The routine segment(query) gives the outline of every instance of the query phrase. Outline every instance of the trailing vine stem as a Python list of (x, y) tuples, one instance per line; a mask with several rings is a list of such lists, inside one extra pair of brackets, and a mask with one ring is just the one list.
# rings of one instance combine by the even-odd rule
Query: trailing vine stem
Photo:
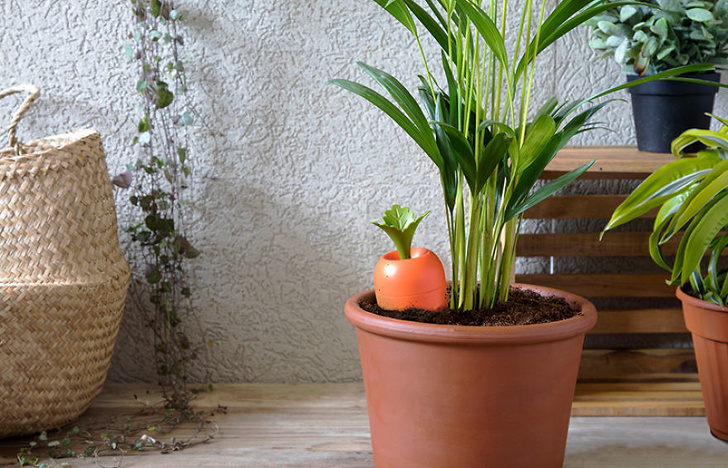
[(190, 393), (187, 388), (187, 366), (207, 344), (194, 345), (187, 336), (186, 327), (194, 316), (189, 263), (201, 253), (192, 245), (187, 236), (189, 204), (185, 197), (190, 185), (192, 172), (189, 157), (189, 127), (193, 122), (184, 63), (179, 49), (185, 44), (178, 27), (185, 17), (176, 7), (174, 0), (130, 0), (135, 26), (126, 48), (127, 58), (136, 64), (138, 76), (136, 90), (141, 98), (136, 135), (132, 143), (139, 148), (139, 158), (124, 176), (115, 178), (117, 185), (130, 187), (133, 193), (129, 199), (139, 217), (127, 230), (136, 249), (131, 261), (137, 263), (135, 283), (147, 326), (153, 332), (155, 361), (158, 378), (167, 405), (182, 411), (189, 410)]

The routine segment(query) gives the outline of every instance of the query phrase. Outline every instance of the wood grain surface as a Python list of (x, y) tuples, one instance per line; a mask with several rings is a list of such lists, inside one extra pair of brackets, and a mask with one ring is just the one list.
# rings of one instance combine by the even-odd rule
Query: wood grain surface
[(597, 160), (592, 166), (581, 178), (601, 179), (628, 178), (636, 179), (643, 178), (669, 162), (676, 159), (673, 155), (641, 152), (632, 146), (573, 146), (562, 149), (547, 167), (543, 178), (555, 178), (593, 160)]
[[(195, 402), (196, 409), (211, 412), (221, 405), (227, 408), (226, 414), (218, 414), (212, 419), (220, 429), (213, 440), (170, 454), (163, 454), (151, 449), (123, 454), (108, 453), (99, 458), (57, 460), (77, 467), (224, 467), (309, 467), (332, 468), (373, 467), (364, 389), (360, 382), (332, 384), (217, 384), (213, 392), (202, 393)], [(586, 463), (578, 455), (594, 448), (594, 435), (579, 436), (580, 432), (598, 431), (599, 423), (616, 438), (620, 437), (619, 427), (613, 427), (614, 416), (630, 416), (632, 421), (651, 421), (644, 416), (701, 416), (704, 410), (698, 382), (579, 383), (576, 391), (569, 445), (572, 455), (567, 455), (565, 466), (601, 467), (648, 466), (631, 464), (628, 458), (595, 459)], [(152, 384), (112, 384), (107, 386), (91, 407), (75, 424), (83, 430), (110, 416), (134, 418), (143, 401), (154, 401), (160, 397)], [(31, 439), (19, 438), (0, 441), (0, 466), (17, 466), (15, 456)], [(663, 448), (649, 433), (643, 434), (644, 446), (640, 454), (658, 456)], [(183, 424), (167, 435), (146, 432), (156, 438), (189, 437), (195, 428)], [(691, 418), (664, 418), (662, 425), (687, 425), (691, 427), (704, 420)], [(710, 437), (706, 431), (701, 434), (685, 434), (710, 445)], [(718, 445), (713, 448), (728, 458), (728, 445)], [(711, 463), (717, 455), (712, 452), (704, 458)], [(603, 416), (595, 421), (586, 421), (586, 416)], [(722, 466), (718, 465), (699, 465), (700, 455), (695, 455), (696, 466)], [(673, 464), (666, 460), (666, 467), (688, 466)], [(603, 442), (608, 449), (609, 440)]]

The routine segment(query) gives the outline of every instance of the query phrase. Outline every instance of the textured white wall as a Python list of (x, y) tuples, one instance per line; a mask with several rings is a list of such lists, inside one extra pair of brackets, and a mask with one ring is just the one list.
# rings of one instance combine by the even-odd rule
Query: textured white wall
[[(332, 77), (363, 78), (354, 63), (358, 59), (392, 72), (413, 88), (420, 65), (414, 44), (399, 26), (371, 0), (289, 0), (281, 2), (254, 0), (179, 0), (189, 15), (185, 49), (192, 55), (189, 71), (201, 120), (195, 130), (196, 183), (193, 190), (198, 212), (191, 236), (204, 254), (196, 261), (198, 286), (195, 299), (202, 323), (216, 343), (207, 361), (213, 381), (333, 381), (359, 378), (359, 367), (354, 332), (343, 316), (343, 303), (353, 293), (371, 287), (371, 271), (379, 255), (390, 248), (388, 239), (369, 223), (393, 202), (408, 205), (416, 211), (433, 210), (420, 229), (415, 244), (429, 246), (446, 261), (445, 226), (438, 179), (426, 157), (371, 105), (326, 83)], [(88, 0), (46, 1), (1, 0), (0, 5), (0, 88), (31, 81), (42, 88), (42, 98), (21, 125), (19, 136), (28, 139), (90, 126), (102, 132), (111, 173), (119, 172), (137, 156), (130, 143), (135, 131), (134, 72), (122, 53), (132, 20), (127, 1), (101, 2)], [(580, 29), (552, 50), (540, 66), (544, 75), (534, 96), (539, 102), (557, 91), (561, 99), (576, 99), (623, 80), (616, 65), (599, 59), (586, 45), (587, 31)], [(109, 378), (116, 381), (153, 380), (150, 338), (132, 306), (126, 312)], [(595, 132), (575, 140), (580, 144), (634, 144), (629, 103), (615, 103), (599, 116), (614, 132)], [(18, 101), (10, 97), (0, 102), (0, 113), (7, 120)], [(124, 209), (126, 194), (118, 195), (121, 225), (131, 222)], [(725, 92), (719, 97), (716, 111), (727, 116)]]

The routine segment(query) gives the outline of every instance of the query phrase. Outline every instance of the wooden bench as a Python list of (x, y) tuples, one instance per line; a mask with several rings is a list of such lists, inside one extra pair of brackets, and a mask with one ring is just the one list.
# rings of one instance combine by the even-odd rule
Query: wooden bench
[[(622, 399), (617, 407), (602, 406), (596, 413), (588, 410), (581, 414), (643, 414), (686, 415), (702, 414), (697, 372), (690, 336), (684, 324), (679, 302), (675, 297), (675, 287), (666, 285), (667, 273), (659, 269), (646, 273), (634, 272), (630, 265), (622, 270), (613, 268), (607, 272), (562, 273), (550, 272), (516, 275), (516, 281), (547, 286), (569, 291), (586, 297), (597, 305), (600, 317), (596, 326), (587, 336), (579, 376), (580, 385), (576, 398), (602, 398), (595, 394), (602, 392), (606, 398)], [(651, 223), (643, 223), (642, 232), (611, 231), (599, 242), (599, 233), (614, 210), (626, 197), (626, 193), (609, 193), (596, 195), (557, 195), (526, 212), (525, 219), (554, 220), (564, 223), (599, 219), (598, 228), (583, 232), (558, 232), (521, 234), (516, 253), (520, 257), (546, 257), (557, 266), (586, 260), (629, 265), (634, 258), (645, 257), (644, 263), (651, 267), (647, 245)], [(598, 160), (581, 179), (604, 180), (641, 180), (658, 168), (675, 158), (670, 154), (642, 153), (631, 147), (573, 147), (562, 150), (548, 167), (542, 178), (551, 180), (593, 159)], [(643, 407), (644, 399), (657, 403), (647, 408)], [(661, 397), (667, 398), (671, 403), (665, 404)], [(668, 249), (675, 249), (678, 244), (672, 244)], [(645, 216), (654, 218), (655, 212)]]

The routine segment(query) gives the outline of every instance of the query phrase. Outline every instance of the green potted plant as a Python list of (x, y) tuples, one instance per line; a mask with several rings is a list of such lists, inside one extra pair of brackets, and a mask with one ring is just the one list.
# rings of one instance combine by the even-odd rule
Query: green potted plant
[[(420, 41), (420, 33), (427, 32), (439, 47), (438, 56), (429, 58), (420, 45), (419, 52), (425, 64), (418, 91), (419, 101), (392, 75), (364, 63), (358, 65), (389, 97), (354, 81), (336, 79), (331, 82), (364, 98), (384, 112), (418, 144), (437, 168), (442, 186), (451, 258), (451, 284), (448, 310), (429, 315), (440, 324), (394, 319), (363, 309), (376, 301), (374, 290), (355, 295), (345, 305), (346, 316), (356, 327), (369, 413), (375, 464), (379, 467), (503, 466), (514, 467), (556, 467), (563, 462), (570, 412), (584, 335), (597, 321), (593, 304), (567, 293), (533, 286), (511, 285), (516, 243), (523, 213), (585, 172), (591, 163), (532, 190), (546, 166), (573, 135), (591, 128), (590, 118), (607, 103), (591, 104), (589, 99), (559, 104), (554, 97), (535, 110), (529, 101), (536, 73), (535, 60), (554, 41), (609, 7), (585, 0), (563, 0), (549, 14), (531, 0), (526, 0), (513, 33), (505, 7), (494, 1), (486, 12), (474, 0), (428, 0), (424, 7), (412, 0), (374, 0)], [(516, 304), (514, 296), (529, 296), (536, 304), (550, 301), (563, 308), (571, 318), (540, 324), (531, 306), (524, 306), (522, 316), (512, 311), (509, 326), (471, 326), (473, 316), (496, 317), (495, 308)], [(679, 68), (636, 81), (644, 82), (678, 73), (710, 69), (706, 64)], [(592, 96), (599, 97), (634, 84), (628, 82)]]
[[(692, 334), (708, 422), (714, 435), (728, 442), (728, 324), (728, 271), (719, 261), (728, 245), (728, 234), (725, 230), (728, 223), (728, 120), (718, 119), (722, 124), (720, 131), (689, 129), (672, 142), (673, 155), (681, 158), (669, 163), (653, 173), (617, 208), (603, 231), (609, 230), (638, 217), (655, 208), (659, 209), (649, 241), (649, 249), (652, 259), (671, 274), (669, 282), (678, 286), (677, 295), (682, 302), (686, 325)], [(675, 259), (665, 258), (660, 247), (675, 236), (682, 236)], [(696, 157), (682, 157), (686, 147), (696, 142), (708, 145), (707, 149), (698, 152)]]
[[(628, 4), (611, 0), (615, 7), (592, 18), (588, 23), (591, 27), (590, 48), (603, 52), (603, 57), (612, 56), (622, 68), (628, 80), (634, 80), (641, 76), (651, 75), (678, 66), (701, 63), (728, 64), (728, 2), (724, 0), (647, 0), (642, 4)], [(715, 94), (719, 88), (699, 81), (720, 82), (720, 75), (714, 72), (684, 75), (696, 81), (659, 80), (630, 88), (638, 148), (642, 151), (668, 153), (673, 139), (689, 128), (708, 128), (710, 120), (705, 114), (712, 111)]]

